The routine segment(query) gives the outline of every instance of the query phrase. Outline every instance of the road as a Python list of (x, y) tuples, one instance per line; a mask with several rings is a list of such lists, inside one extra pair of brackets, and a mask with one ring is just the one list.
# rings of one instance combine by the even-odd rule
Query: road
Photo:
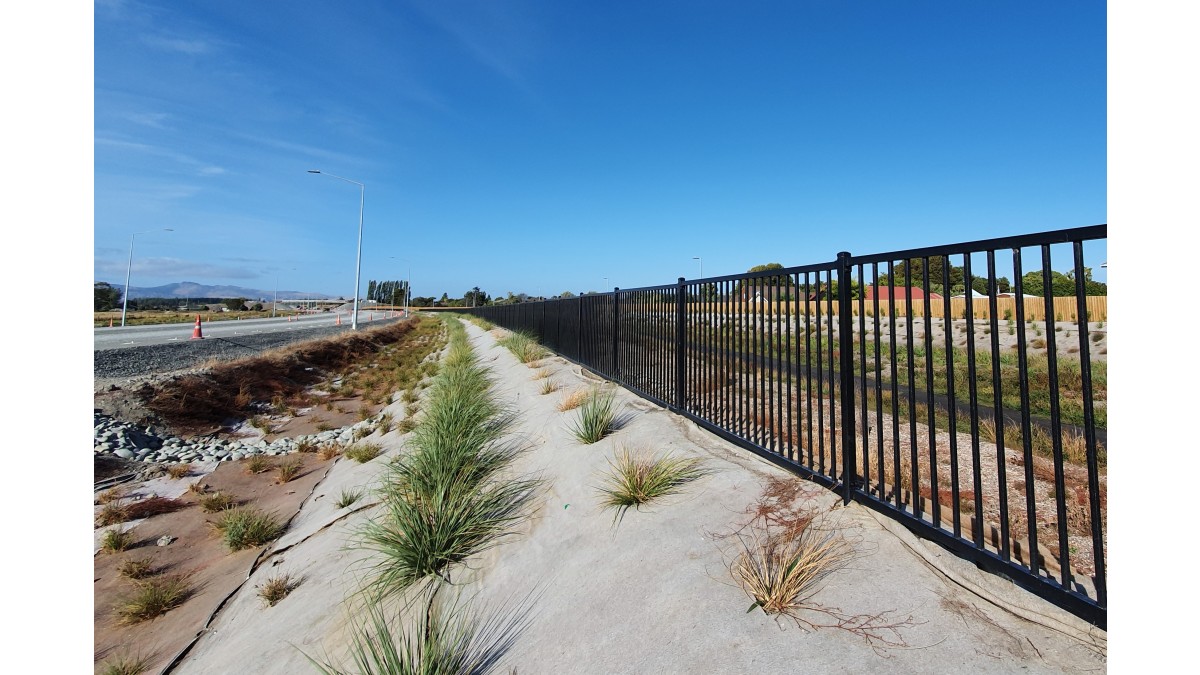
[[(94, 350), (107, 350), (190, 341), (195, 327), (194, 323), (94, 328)], [(225, 338), (305, 329), (336, 325), (338, 318), (333, 312), (295, 317), (290, 321), (285, 317), (257, 319), (216, 321), (202, 323), (201, 331), (204, 338)], [(374, 312), (359, 310), (359, 328), (369, 327), (373, 320), (382, 320), (391, 314), (387, 312)], [(348, 314), (341, 317), (342, 324), (347, 326), (350, 322)]]

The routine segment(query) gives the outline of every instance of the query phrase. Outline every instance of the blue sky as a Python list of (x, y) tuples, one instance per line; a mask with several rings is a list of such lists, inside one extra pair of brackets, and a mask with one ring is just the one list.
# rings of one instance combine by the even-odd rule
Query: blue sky
[[(318, 169), (366, 184), (361, 281), (412, 276), (416, 295), (459, 295), (476, 285), (493, 295), (643, 286), (699, 276), (698, 255), (708, 276), (735, 273), (765, 262), (797, 265), (831, 260), (840, 249), (862, 254), (1107, 222), (1106, 6), (1095, 2), (387, 2), (96, 2), (94, 20), (94, 279), (123, 284), (131, 235), (140, 231), (135, 244), (132, 286), (186, 281), (353, 295), (359, 187), (305, 170)], [(1104, 245), (1087, 248), (1097, 279), (1106, 281)]]

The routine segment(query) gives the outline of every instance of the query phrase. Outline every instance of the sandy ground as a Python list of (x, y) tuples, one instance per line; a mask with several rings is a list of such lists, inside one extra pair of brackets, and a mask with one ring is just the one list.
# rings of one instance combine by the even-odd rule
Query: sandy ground
[[(828, 577), (812, 601), (848, 616), (878, 616), (899, 626), (886, 645), (838, 627), (807, 627), (747, 610), (752, 601), (734, 582), (727, 567), (740, 548), (734, 532), (747, 525), (769, 479), (791, 479), (788, 473), (623, 390), (615, 390), (626, 422), (616, 433), (593, 445), (579, 445), (568, 429), (577, 412), (559, 412), (556, 407), (566, 393), (599, 383), (557, 356), (540, 362), (561, 390), (541, 396), (542, 381), (479, 328), (467, 324), (473, 345), (495, 376), (497, 397), (520, 412), (514, 435), (528, 448), (515, 469), (540, 475), (548, 485), (530, 521), (502, 545), (476, 557), (454, 579), (459, 596), (487, 612), (525, 604), (528, 623), (506, 658), (503, 673), (780, 672), (831, 670), (835, 672), (1092, 672), (1106, 669), (1106, 634), (998, 577), (984, 572), (857, 505), (843, 506), (834, 495), (812, 484), (803, 484), (803, 497), (823, 511), (827, 526), (839, 529), (856, 548), (852, 564)], [(198, 626), (185, 637), (199, 636), (171, 673), (267, 673), (316, 672), (305, 654), (345, 663), (351, 597), (361, 584), (365, 554), (353, 546), (355, 532), (374, 512), (369, 496), (345, 510), (333, 505), (342, 488), (371, 486), (387, 458), (403, 451), (406, 438), (394, 431), (367, 439), (381, 443), (388, 453), (366, 464), (336, 459), (298, 506), (287, 534), (264, 551), (237, 559), (232, 592), (208, 627)], [(595, 490), (610, 459), (619, 448), (648, 449), (701, 458), (709, 473), (676, 496), (625, 516), (617, 525)], [(284, 572), (302, 580), (298, 588), (272, 608), (264, 606), (254, 587)], [(829, 623), (828, 615), (813, 611), (800, 616), (814, 624)], [(170, 614), (150, 623), (147, 631), (167, 622)]]

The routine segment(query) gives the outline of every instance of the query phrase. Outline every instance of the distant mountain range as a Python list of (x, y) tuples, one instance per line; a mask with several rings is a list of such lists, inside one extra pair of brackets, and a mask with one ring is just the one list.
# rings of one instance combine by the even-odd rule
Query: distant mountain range
[[(192, 298), (245, 298), (249, 300), (271, 300), (275, 295), (275, 290), (264, 290), (224, 285), (205, 285), (193, 282), (182, 282), (153, 287), (129, 287), (129, 299), (146, 298), (165, 298), (176, 297), (181, 299)], [(293, 291), (280, 289), (278, 293), (279, 301), (299, 299), (331, 299), (336, 297), (318, 293)], [(123, 284), (110, 284), (116, 288), (123, 290)]]

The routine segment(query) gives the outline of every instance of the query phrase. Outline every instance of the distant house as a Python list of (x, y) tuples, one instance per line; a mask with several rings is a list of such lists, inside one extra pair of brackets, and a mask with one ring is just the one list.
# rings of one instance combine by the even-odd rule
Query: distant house
[[(887, 286), (873, 286), (869, 285), (864, 288), (864, 299), (869, 300), (873, 300), (877, 297), (881, 300), (890, 300), (894, 298), (898, 300), (924, 300), (926, 296), (922, 288), (916, 287), (894, 286), (890, 288)], [(928, 297), (932, 300), (941, 300), (942, 296), (938, 293), (930, 292)]]

